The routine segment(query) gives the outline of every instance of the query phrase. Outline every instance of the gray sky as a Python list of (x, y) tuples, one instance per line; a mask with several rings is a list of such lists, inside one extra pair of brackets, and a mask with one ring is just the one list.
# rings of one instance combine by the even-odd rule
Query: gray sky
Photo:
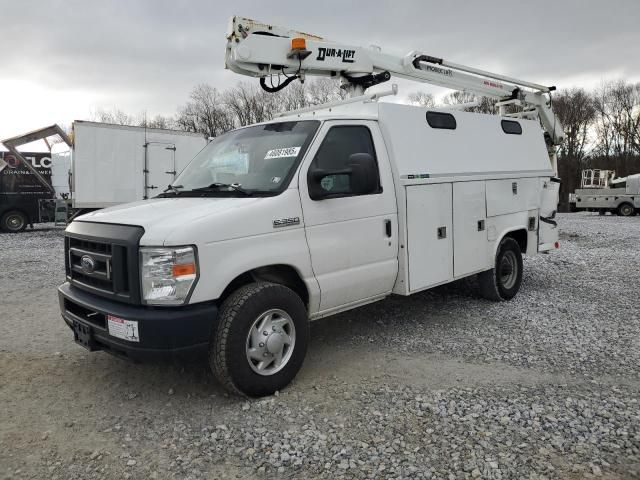
[[(225, 35), (228, 19), (234, 14), (314, 33), (335, 40), (365, 46), (375, 43), (388, 52), (404, 54), (414, 49), (457, 62), (561, 88), (574, 86), (595, 87), (603, 80), (619, 78), (640, 82), (640, 0), (626, 0), (448, 1), (438, 0), (312, 1), (128, 0), (0, 0), (1, 36), (0, 57), (0, 139), (53, 123), (69, 124), (73, 119), (86, 119), (98, 108), (118, 108), (132, 114), (173, 114), (195, 84), (206, 82), (223, 89), (241, 80), (258, 81), (223, 70)], [(400, 81), (401, 94), (422, 89), (439, 94), (440, 90)]]

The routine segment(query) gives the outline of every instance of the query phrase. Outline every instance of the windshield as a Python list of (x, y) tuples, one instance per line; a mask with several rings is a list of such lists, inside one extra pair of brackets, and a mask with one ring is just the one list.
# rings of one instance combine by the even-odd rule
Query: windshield
[(197, 189), (216, 191), (263, 193), (279, 193), (286, 187), (299, 161), (302, 157), (319, 125), (319, 121), (290, 121), (249, 127), (229, 132), (213, 140), (194, 158), (173, 183), (175, 189), (185, 193)]

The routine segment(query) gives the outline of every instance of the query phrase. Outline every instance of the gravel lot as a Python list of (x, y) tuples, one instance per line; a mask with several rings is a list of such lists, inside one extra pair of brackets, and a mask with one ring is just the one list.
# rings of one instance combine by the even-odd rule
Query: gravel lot
[(640, 478), (640, 308), (640, 217), (623, 218), (584, 213), (559, 215), (563, 233), (559, 252), (525, 259), (525, 276), (520, 294), (512, 302), (496, 304), (482, 300), (475, 293), (473, 283), (466, 281), (406, 298), (394, 298), (314, 323), (309, 354), (297, 381), (278, 395), (253, 402), (227, 395), (204, 367), (198, 364), (130, 364), (103, 353), (90, 354), (75, 344), (59, 315), (55, 288), (64, 278), (62, 230), (46, 225), (20, 235), (0, 235), (1, 308), (0, 363), (0, 478), (116, 479), (125, 478), (441, 478), (445, 479)]

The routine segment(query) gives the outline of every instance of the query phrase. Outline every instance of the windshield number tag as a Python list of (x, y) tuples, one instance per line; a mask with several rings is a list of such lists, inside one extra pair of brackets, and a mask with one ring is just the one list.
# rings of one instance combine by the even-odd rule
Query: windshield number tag
[(264, 158), (265, 160), (270, 159), (276, 158), (291, 157), (296, 157), (299, 153), (301, 147), (289, 147), (285, 148), (281, 148), (269, 150), (266, 154)]

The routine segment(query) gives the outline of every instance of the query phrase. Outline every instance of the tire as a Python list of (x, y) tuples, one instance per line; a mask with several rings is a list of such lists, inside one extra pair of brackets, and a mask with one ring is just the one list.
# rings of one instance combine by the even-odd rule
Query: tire
[(17, 210), (13, 210), (7, 212), (2, 215), (0, 222), (0, 229), (5, 232), (16, 233), (24, 231), (28, 223), (28, 219), (26, 215), (22, 212)]
[(635, 210), (634, 206), (628, 203), (624, 203), (618, 206), (618, 215), (623, 216), (631, 216), (635, 215)]
[(604, 216), (606, 214), (606, 210), (600, 209), (598, 212), (600, 216)]
[[(240, 287), (225, 300), (220, 309), (218, 326), (210, 343), (209, 354), (209, 363), (214, 374), (225, 387), (232, 392), (251, 397), (259, 397), (269, 395), (287, 386), (294, 378), (302, 366), (309, 341), (309, 323), (305, 305), (297, 294), (285, 286), (268, 282), (257, 282)], [(282, 362), (278, 366), (278, 354)]]
[(522, 281), (523, 269), (523, 264), (521, 251), (518, 242), (514, 239), (510, 237), (505, 237), (500, 243), (496, 256), (495, 265), (493, 269), (478, 274), (478, 280), (480, 293), (484, 298), (494, 301), (504, 301), (512, 299), (518, 292)]

